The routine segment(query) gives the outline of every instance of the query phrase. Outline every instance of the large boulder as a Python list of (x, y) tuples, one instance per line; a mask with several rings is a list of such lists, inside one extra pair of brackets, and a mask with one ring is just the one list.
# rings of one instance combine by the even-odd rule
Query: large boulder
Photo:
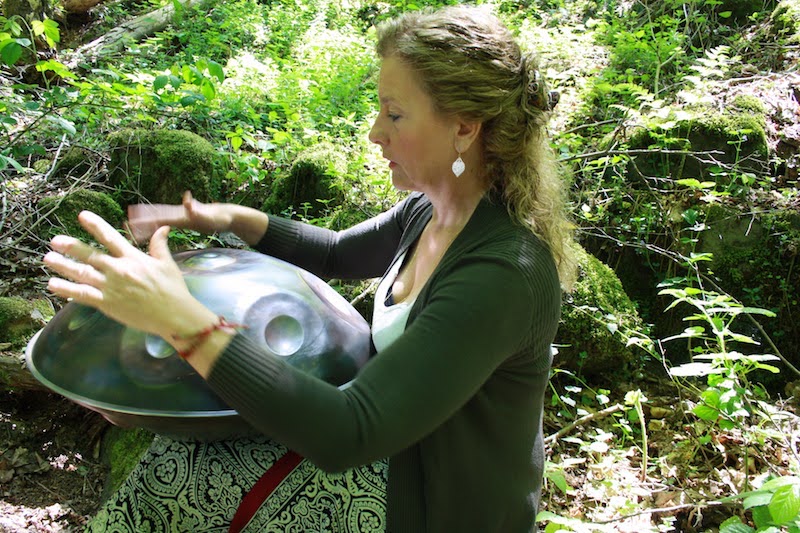
[(315, 217), (323, 214), (328, 208), (329, 203), (332, 207), (341, 203), (345, 197), (342, 183), (347, 167), (347, 161), (341, 150), (331, 143), (322, 142), (307, 149), (298, 155), (287, 175), (277, 178), (273, 184), (272, 193), (263, 206), (264, 211), (277, 214), (292, 214), (299, 213), (306, 217)]
[(140, 428), (126, 428), (110, 425), (104, 435), (101, 444), (101, 459), (109, 468), (108, 478), (103, 490), (104, 499), (108, 498), (118, 490), (139, 462), (141, 458), (153, 441), (154, 433)]
[(32, 336), (48, 322), (54, 316), (54, 308), (47, 299), (28, 300), (18, 297), (0, 297), (0, 345), (8, 348), (17, 349), (25, 346)]
[[(746, 306), (767, 309), (777, 314), (772, 318), (754, 315), (772, 341), (793, 365), (800, 368), (800, 280), (798, 258), (800, 251), (800, 213), (787, 209), (778, 209), (768, 212), (757, 213), (712, 205), (707, 211), (706, 220), (707, 230), (701, 234), (698, 250), (713, 254), (710, 268), (722, 288)], [(771, 354), (771, 349), (759, 331), (746, 331), (763, 344), (757, 349)], [(754, 327), (749, 323), (742, 323), (739, 327)]]
[(629, 340), (636, 338), (643, 338), (648, 332), (638, 313), (636, 307), (626, 293), (619, 279), (613, 270), (583, 249), (578, 249), (580, 275), (573, 291), (566, 296), (562, 312), (562, 320), (556, 339), (558, 353), (554, 361), (554, 367), (569, 370), (593, 381), (614, 383), (632, 376), (639, 367), (645, 353)]
[(194, 197), (201, 201), (210, 201), (217, 189), (215, 166), (217, 154), (213, 146), (206, 140), (192, 132), (180, 130), (166, 130), (126, 129), (110, 135), (111, 155), (109, 184), (117, 189), (117, 193), (123, 205), (143, 201), (172, 204), (180, 203), (184, 191), (191, 190)]
[[(629, 144), (632, 149), (660, 148), (636, 157), (636, 168), (646, 176), (660, 176), (674, 179), (693, 178), (703, 181), (716, 181), (721, 187), (729, 187), (740, 172), (762, 173), (769, 166), (769, 150), (765, 129), (765, 108), (755, 97), (747, 96), (735, 99), (722, 111), (701, 107), (682, 111), (692, 116), (669, 123), (654, 124), (652, 129), (638, 129), (631, 138)], [(691, 157), (685, 152), (694, 152), (700, 154), (713, 152), (712, 156)], [(736, 171), (726, 171), (722, 166), (732, 167)], [(667, 153), (662, 149), (668, 149), (677, 153)]]
[(88, 189), (76, 189), (75, 191), (61, 195), (44, 197), (38, 202), (38, 210), (44, 218), (43, 224), (40, 228), (39, 235), (46, 240), (58, 234), (70, 235), (85, 241), (90, 241), (94, 239), (79, 225), (77, 218), (79, 213), (84, 210), (93, 211), (115, 227), (121, 228), (125, 219), (125, 215), (121, 207), (109, 194)]

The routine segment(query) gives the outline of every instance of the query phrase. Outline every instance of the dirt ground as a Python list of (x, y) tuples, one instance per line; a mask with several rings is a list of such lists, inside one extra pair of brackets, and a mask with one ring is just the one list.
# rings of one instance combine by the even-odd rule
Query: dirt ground
[(101, 462), (100, 451), (102, 437), (109, 424), (99, 415), (67, 400), (58, 395), (40, 391), (8, 392), (0, 392), (0, 532), (57, 532), (80, 531), (87, 518), (93, 514), (102, 502), (108, 467)]

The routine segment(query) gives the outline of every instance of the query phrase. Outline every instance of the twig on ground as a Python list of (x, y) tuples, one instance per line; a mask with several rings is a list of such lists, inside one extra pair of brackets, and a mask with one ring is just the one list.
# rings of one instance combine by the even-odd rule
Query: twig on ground
[(577, 427), (586, 423), (609, 415), (621, 410), (623, 406), (620, 404), (615, 404), (604, 409), (584, 416), (574, 421), (554, 434), (545, 437), (544, 442), (545, 444), (549, 444), (555, 441), (559, 438), (569, 433)]
[(603, 521), (595, 521), (592, 523), (603, 525), (626, 520), (641, 515), (648, 514), (669, 513), (686, 509), (695, 509), (722, 506), (728, 505), (723, 502), (711, 501), (709, 502), (687, 504), (683, 504), (669, 507), (647, 509), (633, 513), (624, 515), (611, 519)]

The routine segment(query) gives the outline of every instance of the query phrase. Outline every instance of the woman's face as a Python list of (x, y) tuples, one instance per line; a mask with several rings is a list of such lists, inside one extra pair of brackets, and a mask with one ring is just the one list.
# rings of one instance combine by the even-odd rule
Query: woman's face
[(457, 155), (454, 144), (458, 125), (456, 119), (443, 116), (435, 111), (432, 99), (422, 88), (415, 73), (399, 59), (389, 55), (382, 63), (379, 82), (380, 112), (374, 123), (368, 138), (381, 147), (384, 157), (389, 160), (393, 183), (398, 189), (429, 192), (442, 184), (451, 173), (451, 166)]

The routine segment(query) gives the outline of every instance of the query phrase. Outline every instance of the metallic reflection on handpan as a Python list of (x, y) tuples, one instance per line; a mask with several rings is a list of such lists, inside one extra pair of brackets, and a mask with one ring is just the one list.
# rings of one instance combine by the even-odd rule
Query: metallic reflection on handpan
[[(250, 433), (252, 429), (210, 389), (204, 380), (163, 339), (119, 324), (94, 309), (73, 302), (67, 304), (27, 345), (26, 356), (29, 370), (45, 385), (73, 401), (99, 412), (116, 425), (139, 427), (178, 438), (215, 439)], [(175, 259), (192, 294), (216, 313), (233, 322), (245, 324), (244, 334), (266, 351), (282, 358), (300, 370), (338, 386), (352, 379), (368, 358), (370, 347), (370, 326), (341, 295), (313, 274), (278, 259), (245, 250), (208, 249), (175, 254)]]

